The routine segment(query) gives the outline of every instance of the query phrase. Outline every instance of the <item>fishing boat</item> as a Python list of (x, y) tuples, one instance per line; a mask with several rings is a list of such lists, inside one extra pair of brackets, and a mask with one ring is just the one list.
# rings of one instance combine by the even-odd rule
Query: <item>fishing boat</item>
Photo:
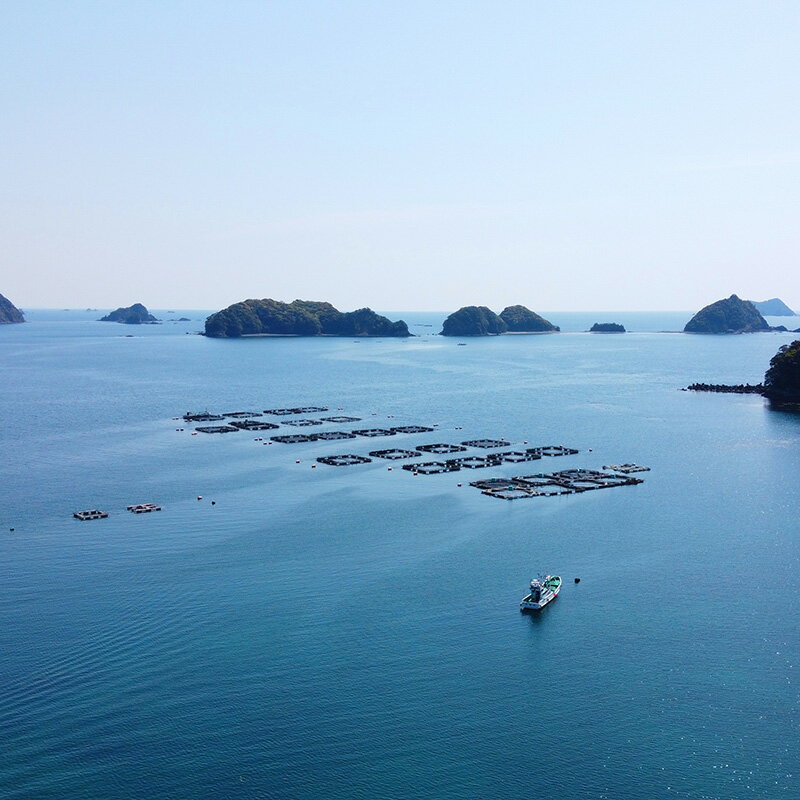
[(520, 607), (521, 611), (534, 610), (540, 610), (558, 596), (562, 583), (562, 579), (560, 576), (542, 575), (532, 579), (530, 583), (530, 593), (523, 598), (520, 603)]

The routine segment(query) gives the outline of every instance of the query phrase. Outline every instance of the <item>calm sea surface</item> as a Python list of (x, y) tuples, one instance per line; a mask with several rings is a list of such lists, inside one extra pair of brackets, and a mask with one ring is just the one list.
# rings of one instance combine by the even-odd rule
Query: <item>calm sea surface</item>
[[(713, 337), (678, 335), (690, 314), (545, 314), (565, 331), (558, 335), (451, 339), (435, 336), (445, 314), (402, 314), (418, 337), (409, 340), (291, 339), (210, 340), (196, 335), (205, 314), (175, 310), (161, 326), (131, 327), (94, 321), (98, 312), (28, 311), (29, 324), (0, 328), (0, 797), (12, 799), (219, 798), (786, 798), (800, 798), (798, 708), (800, 556), (800, 416), (767, 410), (761, 398), (679, 392), (689, 382), (757, 382), (787, 334)], [(236, 411), (319, 404), (362, 419), (361, 427), (436, 423), (436, 433), (289, 445), (256, 441), (264, 433), (198, 434), (174, 418), (189, 410)], [(340, 468), (311, 465), (321, 455), (478, 438), (502, 436), (515, 443), (571, 445), (581, 454), (492, 469), (416, 477), (392, 461)], [(501, 502), (468, 486), (470, 479), (627, 462), (649, 465), (644, 484), (569, 496)], [(562, 596), (538, 616), (522, 616), (517, 604), (539, 570), (564, 575)], [(594, 321), (620, 321), (634, 332), (615, 336), (582, 333)], [(110, 511), (109, 519), (79, 523), (71, 512), (96, 507)], [(161, 503), (161, 513), (129, 515), (126, 504)]]

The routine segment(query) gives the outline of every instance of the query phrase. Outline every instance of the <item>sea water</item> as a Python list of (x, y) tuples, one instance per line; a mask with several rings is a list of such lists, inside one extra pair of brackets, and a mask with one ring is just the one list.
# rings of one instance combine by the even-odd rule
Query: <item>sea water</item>
[[(437, 336), (444, 314), (405, 314), (415, 339), (205, 339), (201, 312), (156, 312), (165, 325), (133, 327), (95, 322), (98, 312), (32, 312), (26, 325), (0, 327), (0, 796), (7, 798), (528, 798), (800, 798), (798, 735), (800, 416), (770, 410), (760, 397), (680, 392), (691, 382), (759, 382), (770, 358), (792, 334), (710, 337), (677, 334), (690, 314), (548, 314), (561, 334), (454, 339)], [(176, 419), (189, 410), (233, 411), (319, 404), (362, 421), (326, 429), (436, 424), (434, 433), (289, 445), (264, 443), (272, 433), (298, 433), (307, 429), (192, 436), (193, 426)], [(563, 444), (580, 449), (579, 455), (418, 477), (383, 459), (352, 467), (313, 466), (320, 455), (478, 438), (503, 437), (516, 446)], [(469, 480), (634, 461), (651, 467), (642, 484), (567, 496), (504, 501), (482, 495)], [(541, 571), (564, 576), (560, 598), (535, 616), (518, 613), (531, 576)], [(621, 321), (631, 332), (620, 336), (584, 333), (594, 321)], [(71, 512), (88, 508), (106, 509), (109, 519), (79, 522)], [(130, 515), (127, 504), (161, 504), (162, 512)]]

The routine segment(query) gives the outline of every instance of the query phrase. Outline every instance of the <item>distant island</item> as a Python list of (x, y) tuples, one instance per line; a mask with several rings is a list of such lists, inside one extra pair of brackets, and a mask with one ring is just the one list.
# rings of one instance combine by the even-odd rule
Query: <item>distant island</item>
[(625, 333), (626, 329), (623, 325), (616, 323), (594, 323), (590, 329), (590, 332), (595, 333)]
[(777, 408), (800, 409), (800, 340), (796, 340), (790, 344), (782, 346), (776, 355), (772, 358), (764, 379), (764, 396), (768, 398), (771, 404)]
[(156, 318), (148, 312), (147, 308), (142, 303), (136, 303), (128, 307), (119, 308), (100, 319), (100, 321), (107, 321), (128, 324), (146, 324), (159, 322)]
[(412, 335), (404, 321), (393, 322), (369, 309), (365, 308), (350, 312), (341, 312), (327, 302), (294, 300), (290, 303), (269, 299), (249, 299), (230, 306), (209, 316), (205, 323), (205, 335), (214, 338), (235, 338), (245, 336), (307, 336), (408, 337)]
[(774, 298), (766, 301), (751, 301), (757, 310), (764, 316), (797, 316), (793, 310), (786, 305), (783, 301), (778, 298)]
[(526, 333), (557, 332), (559, 328), (524, 306), (514, 305), (506, 308), (498, 315), (485, 306), (466, 306), (449, 315), (444, 322), (441, 336), (474, 336), (497, 335), (508, 333)]
[(683, 332), (696, 333), (731, 334), (767, 331), (771, 330), (770, 326), (751, 302), (742, 300), (737, 295), (733, 294), (729, 298), (720, 300), (705, 307), (695, 314), (685, 327)]
[(12, 324), (25, 322), (24, 315), (15, 305), (0, 293), (0, 324)]

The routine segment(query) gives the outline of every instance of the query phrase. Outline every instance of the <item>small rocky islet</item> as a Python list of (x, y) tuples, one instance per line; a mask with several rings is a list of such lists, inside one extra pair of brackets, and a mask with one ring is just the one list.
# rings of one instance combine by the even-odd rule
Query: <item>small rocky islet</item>
[(412, 336), (405, 321), (393, 322), (368, 308), (364, 308), (349, 312), (341, 312), (328, 302), (295, 300), (289, 303), (266, 298), (241, 301), (209, 316), (205, 323), (205, 335), (214, 338), (236, 338), (246, 336), (304, 336), (407, 337)]
[(441, 336), (476, 336), (499, 335), (507, 333), (534, 333), (557, 332), (560, 328), (524, 306), (520, 305), (507, 306), (499, 315), (484, 306), (466, 306), (449, 315), (444, 321)]
[(0, 324), (13, 324), (25, 322), (23, 313), (9, 300), (0, 293)]
[(121, 307), (101, 318), (100, 321), (115, 322), (125, 324), (153, 324), (159, 322), (148, 310), (142, 303), (135, 303), (128, 307)]
[(625, 327), (618, 323), (594, 323), (588, 332), (595, 333), (625, 333), (626, 331)]

